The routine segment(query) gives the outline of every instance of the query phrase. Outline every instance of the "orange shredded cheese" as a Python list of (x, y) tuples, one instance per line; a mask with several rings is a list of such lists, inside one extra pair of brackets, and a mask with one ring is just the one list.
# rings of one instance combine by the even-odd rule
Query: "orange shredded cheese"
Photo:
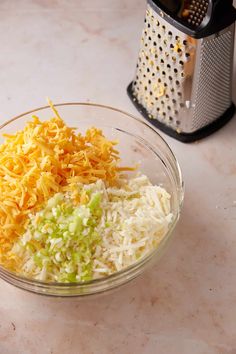
[(114, 148), (117, 142), (107, 140), (100, 129), (94, 128), (88, 129), (85, 135), (77, 134), (74, 128), (67, 127), (53, 106), (55, 117), (47, 121), (40, 121), (38, 117), (34, 116), (32, 121), (28, 122), (24, 129), (13, 135), (5, 135), (5, 141), (0, 147), (0, 263), (5, 264), (10, 262), (7, 252), (11, 249), (14, 242), (26, 229), (29, 222), (29, 214), (36, 211), (55, 193), (66, 190), (78, 182), (89, 184), (103, 178), (110, 186), (115, 184), (120, 171), (131, 169), (118, 167), (119, 153)]

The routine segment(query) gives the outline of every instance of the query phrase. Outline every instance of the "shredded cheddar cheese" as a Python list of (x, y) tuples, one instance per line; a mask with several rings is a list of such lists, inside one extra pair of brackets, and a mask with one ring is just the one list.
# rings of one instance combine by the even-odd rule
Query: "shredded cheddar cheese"
[(87, 130), (85, 135), (75, 132), (75, 128), (71, 128), (66, 125), (50, 102), (55, 117), (46, 121), (41, 121), (38, 117), (34, 116), (32, 121), (28, 122), (24, 129), (12, 135), (5, 134), (5, 141), (0, 147), (0, 263), (11, 268), (11, 258), (8, 253), (16, 239), (24, 233), (30, 221), (29, 214), (34, 213), (51, 197), (56, 193), (68, 190), (78, 183), (91, 184), (101, 179), (111, 186), (115, 185), (120, 171), (130, 169), (118, 167), (119, 159), (119, 153), (114, 147), (118, 142), (107, 140), (101, 130), (93, 127)]

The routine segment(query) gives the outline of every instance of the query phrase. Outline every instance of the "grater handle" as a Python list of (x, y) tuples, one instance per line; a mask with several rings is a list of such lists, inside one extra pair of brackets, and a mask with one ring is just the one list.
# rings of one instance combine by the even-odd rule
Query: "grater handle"
[(227, 13), (228, 15), (233, 8), (234, 10), (233, 4), (233, 0), (209, 0), (209, 10), (211, 13), (211, 17), (213, 18), (217, 17), (216, 20), (224, 14)]
[(207, 35), (209, 35), (209, 33), (215, 33), (227, 27), (236, 21), (236, 11), (233, 5), (233, 0), (209, 0), (209, 3), (207, 13), (204, 19), (198, 29), (199, 32), (200, 30), (201, 35), (205, 36), (207, 31)]
[(159, 4), (157, 5), (160, 5), (161, 4), (165, 10), (167, 10), (172, 14), (177, 14), (180, 9), (182, 5), (182, 0), (159, 0)]
[(180, 14), (182, 9), (184, 8), (185, 3), (193, 3), (198, 4), (198, 2), (194, 0), (147, 0), (150, 5), (155, 11), (163, 16), (163, 12), (166, 13), (166, 20), (173, 26), (194, 38), (200, 39), (201, 38), (207, 37), (216, 33), (218, 33), (231, 25), (236, 21), (236, 10), (233, 4), (233, 0), (207, 0), (208, 7), (207, 11), (203, 18), (201, 23), (195, 27), (190, 25)]

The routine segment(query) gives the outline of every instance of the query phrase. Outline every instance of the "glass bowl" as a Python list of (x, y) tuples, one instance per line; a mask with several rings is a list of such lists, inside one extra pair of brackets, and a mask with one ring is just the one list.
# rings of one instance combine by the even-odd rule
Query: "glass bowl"
[[(158, 247), (132, 265), (122, 270), (104, 278), (84, 282), (72, 283), (61, 283), (43, 282), (23, 277), (16, 274), (0, 266), (0, 277), (9, 283), (22, 289), (30, 291), (34, 293), (55, 296), (84, 296), (98, 293), (102, 293), (117, 287), (131, 280), (141, 274), (152, 261), (156, 261), (162, 254), (179, 218), (181, 207), (183, 200), (183, 182), (179, 165), (173, 153), (168, 145), (153, 127), (139, 119), (118, 109), (102, 105), (85, 103), (66, 103), (55, 105), (66, 124), (77, 128), (83, 132), (89, 127), (94, 126), (102, 129), (106, 137), (119, 140), (118, 148), (122, 161), (122, 165), (132, 165), (138, 162), (142, 173), (146, 174), (154, 184), (161, 184), (171, 195), (171, 206), (173, 217), (171, 224), (167, 233), (163, 238)], [(45, 106), (20, 115), (8, 121), (0, 126), (0, 133), (12, 133), (24, 128), (26, 122), (32, 118), (32, 115), (37, 115), (41, 120), (45, 120), (49, 119), (53, 116), (53, 112), (49, 106)]]

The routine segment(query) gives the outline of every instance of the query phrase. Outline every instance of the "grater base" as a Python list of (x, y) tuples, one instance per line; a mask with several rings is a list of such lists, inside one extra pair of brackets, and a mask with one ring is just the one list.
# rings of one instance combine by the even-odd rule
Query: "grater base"
[(156, 119), (149, 118), (149, 114), (145, 108), (139, 103), (133, 94), (132, 87), (133, 82), (131, 82), (128, 87), (127, 90), (128, 95), (137, 109), (143, 116), (147, 120), (156, 127), (168, 135), (184, 143), (190, 143), (204, 138), (210, 135), (218, 130), (222, 127), (234, 116), (235, 110), (235, 106), (233, 102), (231, 104), (229, 108), (217, 119), (213, 122), (202, 128), (192, 133), (180, 133), (167, 126)]

